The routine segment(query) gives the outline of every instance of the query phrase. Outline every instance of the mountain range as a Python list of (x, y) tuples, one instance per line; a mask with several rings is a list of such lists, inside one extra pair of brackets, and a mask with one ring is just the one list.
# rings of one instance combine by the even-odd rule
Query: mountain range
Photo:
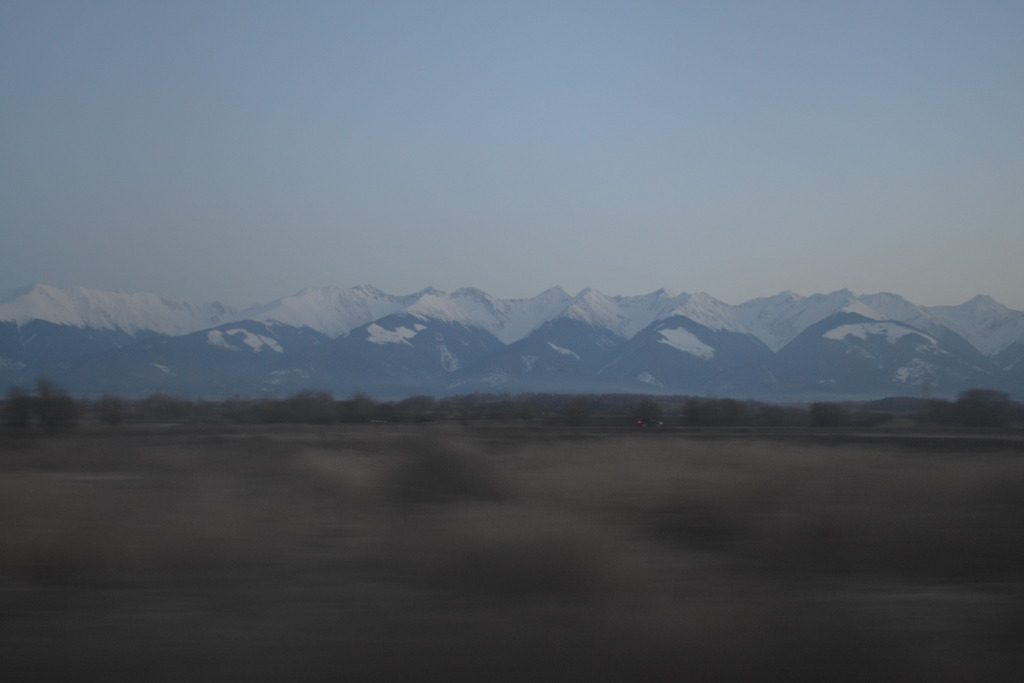
[(361, 392), (384, 398), (478, 392), (620, 392), (732, 396), (774, 400), (836, 400), (901, 395), (948, 397), (969, 388), (991, 388), (1024, 397), (1024, 314), (981, 295), (957, 306), (919, 306), (893, 293), (858, 295), (846, 290), (803, 296), (788, 291), (731, 306), (704, 293), (678, 293), (663, 289), (640, 296), (609, 296), (588, 288), (573, 296), (556, 286), (527, 299), (499, 299), (472, 287), (448, 293), (429, 288), (407, 295), (389, 295), (371, 286), (307, 288), (293, 295), (242, 310), (221, 304), (175, 301), (153, 295), (36, 285), (0, 294), (0, 385), (4, 390), (45, 377), (75, 394), (143, 396), (157, 391), (186, 396), (281, 396), (307, 389), (328, 391), (339, 397)]

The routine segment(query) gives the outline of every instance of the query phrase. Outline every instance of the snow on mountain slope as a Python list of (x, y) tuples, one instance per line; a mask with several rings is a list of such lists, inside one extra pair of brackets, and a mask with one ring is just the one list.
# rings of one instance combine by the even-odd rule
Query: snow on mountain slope
[(900, 323), (888, 322), (869, 322), (853, 323), (840, 325), (825, 332), (822, 336), (827, 339), (838, 340), (842, 341), (851, 336), (865, 341), (871, 335), (883, 336), (887, 342), (891, 344), (906, 336), (911, 334), (919, 336), (931, 347), (939, 347), (939, 342), (935, 339)]
[(672, 309), (682, 305), (690, 298), (689, 294), (679, 293), (664, 289), (660, 289), (649, 294), (637, 296), (617, 296), (612, 298), (622, 313), (629, 319), (624, 331), (624, 336), (631, 338), (652, 323), (669, 315)]
[(533, 298), (500, 300), (476, 288), (463, 288), (449, 294), (430, 287), (412, 294), (398, 296), (386, 294), (371, 286), (364, 285), (348, 289), (334, 288), (310, 288), (288, 297), (246, 311), (247, 317), (257, 320), (271, 320), (298, 327), (307, 326), (333, 337), (339, 337), (358, 327), (387, 316), (403, 312), (425, 319), (432, 319), (486, 329), (506, 344), (520, 339), (562, 311), (571, 297), (559, 288), (552, 288)]
[(866, 306), (871, 313), (868, 317), (880, 320), (896, 320), (919, 329), (930, 332), (938, 331), (935, 316), (931, 314), (925, 309), (908, 301), (899, 295), (886, 292), (860, 295), (856, 299)]
[(501, 302), (480, 290), (469, 288), (465, 288), (449, 294), (434, 289), (426, 291), (413, 303), (405, 308), (404, 312), (423, 318), (428, 318), (486, 328), (497, 327), (502, 322)]
[(655, 321), (681, 314), (710, 329), (733, 331), (747, 333), (745, 327), (736, 320), (729, 306), (705, 293), (688, 294), (662, 289), (643, 295), (609, 297), (589, 288), (580, 292), (561, 315), (604, 329), (608, 329), (628, 340)]
[(733, 308), (705, 293), (701, 292), (688, 296), (686, 301), (672, 309), (662, 318), (679, 315), (687, 317), (697, 323), (714, 331), (723, 331), (749, 334), (750, 332), (737, 318)]
[(1019, 342), (1024, 342), (1024, 312), (1010, 309), (987, 296), (979, 295), (962, 304), (954, 306), (933, 306), (926, 309), (947, 327), (963, 337), (985, 355), (993, 356)]
[(934, 391), (939, 395), (951, 395), (973, 386), (984, 386), (993, 380), (992, 369), (976, 352), (961, 353), (958, 348), (909, 325), (893, 320), (879, 321), (854, 312), (841, 312), (812, 325), (764, 363), (770, 381), (765, 390), (775, 394), (793, 392), (798, 395), (829, 396), (874, 394), (891, 395), (908, 389)]
[(504, 318), (503, 323), (490, 331), (504, 343), (508, 344), (524, 338), (563, 311), (573, 298), (558, 286), (548, 289), (534, 297), (523, 299), (513, 299), (499, 301)]
[(333, 338), (388, 315), (405, 312), (423, 319), (433, 319), (485, 329), (506, 345), (522, 339), (551, 320), (566, 317), (609, 332), (628, 340), (652, 323), (680, 314), (711, 330), (752, 334), (776, 352), (814, 323), (841, 312), (857, 313), (874, 320), (897, 320), (948, 342), (949, 330), (961, 336), (985, 355), (993, 356), (1015, 344), (1024, 343), (1024, 315), (982, 295), (958, 306), (921, 307), (888, 292), (860, 296), (846, 290), (804, 297), (791, 292), (751, 300), (734, 307), (703, 293), (687, 294), (662, 289), (640, 296), (607, 296), (588, 287), (572, 297), (557, 286), (525, 299), (498, 299), (476, 288), (463, 288), (447, 294), (431, 287), (408, 295), (390, 295), (372, 286), (307, 288), (295, 294), (241, 311), (217, 303), (201, 304), (173, 301), (147, 293), (128, 294), (75, 287), (64, 289), (39, 284), (9, 293), (0, 301), (0, 320), (23, 325), (35, 320), (82, 328), (119, 330), (132, 335), (141, 330), (176, 336), (238, 320), (275, 322), (295, 327), (307, 327)]
[(238, 319), (240, 314), (236, 309), (217, 303), (197, 304), (166, 299), (144, 292), (131, 294), (74, 287), (62, 289), (45, 285), (34, 285), (11, 293), (4, 301), (0, 301), (0, 320), (12, 321), (20, 325), (36, 319), (68, 326), (101, 329), (118, 329), (131, 334), (141, 331), (150, 331), (170, 335), (184, 334)]
[(449, 294), (434, 290), (424, 294), (414, 303), (406, 308), (405, 312), (424, 318), (430, 318), (485, 329), (506, 344), (519, 340), (562, 311), (572, 298), (558, 287), (547, 290), (535, 297), (524, 299), (500, 300), (476, 288), (463, 288)]
[(608, 296), (589, 288), (572, 297), (557, 286), (527, 299), (498, 299), (476, 288), (463, 288), (449, 294), (432, 288), (404, 296), (388, 295), (373, 287), (365, 285), (348, 289), (315, 287), (245, 312), (243, 317), (264, 321), (271, 320), (294, 326), (307, 326), (334, 338), (368, 322), (399, 312), (486, 329), (507, 345), (523, 338), (549, 320), (565, 316), (629, 339), (654, 321), (681, 314), (710, 329), (753, 334), (775, 352), (814, 323), (841, 312), (856, 313), (875, 320), (896, 320), (941, 337), (947, 327), (977, 346), (981, 352), (991, 355), (1024, 338), (1024, 313), (1007, 308), (983, 296), (960, 306), (924, 308), (888, 292), (860, 296), (846, 290), (804, 297), (789, 291), (731, 306), (704, 293), (686, 294), (663, 289), (640, 296)]
[(586, 288), (579, 293), (557, 317), (564, 318), (581, 322), (595, 328), (609, 331), (620, 337), (627, 337), (631, 328), (629, 316), (619, 307), (614, 299), (610, 298), (591, 288)]
[(394, 330), (389, 330), (375, 323), (371, 323), (366, 329), (367, 334), (366, 341), (373, 344), (410, 344), (409, 340), (413, 338), (420, 332), (427, 327), (421, 324), (414, 324), (410, 327), (397, 326)]
[(261, 321), (277, 322), (296, 327), (308, 327), (331, 337), (337, 337), (371, 321), (399, 312), (416, 300), (417, 295), (396, 296), (387, 294), (370, 285), (362, 285), (350, 288), (324, 287), (307, 288), (294, 295), (252, 308), (245, 312), (245, 318)]
[(259, 352), (267, 349), (279, 353), (283, 353), (283, 347), (271, 336), (255, 334), (245, 329), (215, 330), (210, 330), (207, 334), (207, 339), (209, 344), (233, 351), (237, 350), (236, 346), (228, 341), (228, 337), (234, 337), (254, 351)]
[(678, 350), (703, 359), (711, 359), (715, 354), (715, 350), (711, 347), (699, 340), (695, 335), (684, 328), (676, 328), (674, 329), (666, 329), (658, 331), (660, 336), (659, 343), (666, 344)]
[(741, 304), (733, 308), (734, 318), (751, 333), (758, 337), (775, 352), (794, 339), (804, 330), (816, 323), (838, 313), (855, 313), (874, 320), (894, 320), (939, 336), (944, 332), (943, 323), (927, 309), (916, 305), (897, 295), (885, 292), (867, 295), (856, 295), (848, 290), (844, 289), (827, 294), (817, 294), (806, 297), (787, 291), (771, 297), (759, 298)]
[(736, 306), (734, 310), (736, 318), (749, 332), (761, 340), (773, 351), (777, 351), (794, 339), (809, 326), (839, 312), (854, 302), (854, 295), (846, 289), (828, 294), (816, 294), (806, 298), (788, 290), (771, 297), (756, 298)]
[(264, 391), (273, 372), (273, 390), (300, 389), (312, 383), (345, 393), (372, 389), (393, 395), (499, 386), (522, 391), (636, 391), (655, 385), (662, 391), (701, 393), (716, 391), (837, 395), (897, 390), (907, 386), (929, 386), (948, 395), (967, 387), (989, 384), (1019, 392), (1024, 380), (1024, 314), (981, 296), (958, 306), (920, 307), (892, 293), (857, 295), (847, 290), (804, 297), (788, 292), (731, 306), (703, 293), (690, 294), (661, 290), (638, 296), (607, 296), (589, 287), (572, 296), (556, 287), (526, 299), (499, 299), (472, 287), (447, 293), (431, 288), (398, 297), (369, 286), (308, 288), (288, 297), (242, 311), (215, 304), (175, 302), (152, 295), (36, 285), (0, 296), (0, 381), (25, 382), (41, 373), (80, 391)]

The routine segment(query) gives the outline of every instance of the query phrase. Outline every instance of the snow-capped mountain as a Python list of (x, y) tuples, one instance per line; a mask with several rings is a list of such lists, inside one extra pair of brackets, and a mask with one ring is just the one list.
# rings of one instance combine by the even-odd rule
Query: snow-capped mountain
[(363, 285), (346, 289), (333, 287), (307, 288), (293, 295), (265, 304), (255, 306), (245, 311), (244, 317), (253, 320), (275, 322), (295, 327), (307, 327), (332, 338), (342, 335), (350, 330), (379, 318), (399, 312), (416, 300), (418, 294), (399, 296), (388, 295), (369, 285)]
[(1010, 309), (987, 296), (982, 295), (956, 306), (936, 306), (925, 309), (940, 323), (961, 336), (986, 356), (994, 356), (1016, 343), (1024, 342), (1024, 312)]
[(258, 320), (271, 320), (298, 327), (306, 326), (332, 337), (339, 337), (358, 327), (387, 316), (403, 312), (422, 317), (467, 325), (486, 329), (505, 343), (510, 343), (525, 336), (534, 329), (563, 310), (571, 297), (558, 287), (551, 288), (532, 298), (500, 300), (476, 288), (463, 288), (448, 294), (430, 287), (410, 295), (398, 296), (386, 294), (368, 284), (346, 289), (327, 287), (306, 289), (294, 295), (245, 311), (245, 317)]
[(532, 298), (526, 299), (501, 300), (474, 288), (459, 289), (449, 295), (435, 290), (421, 297), (404, 311), (414, 315), (485, 329), (504, 343), (508, 344), (523, 338), (547, 321), (560, 314), (571, 301), (571, 297), (560, 288), (553, 287)]
[(705, 293), (681, 293), (663, 289), (639, 296), (609, 296), (588, 287), (574, 296), (555, 286), (526, 299), (500, 299), (472, 287), (447, 293), (430, 287), (407, 295), (391, 295), (371, 286), (310, 288), (242, 311), (215, 303), (176, 302), (152, 295), (35, 285), (0, 297), (0, 383), (8, 386), (44, 375), (80, 393), (174, 391), (184, 393), (278, 393), (312, 387), (336, 392), (433, 393), (492, 390), (706, 392), (769, 396), (778, 392), (888, 393), (925, 387), (938, 392), (979, 384), (1024, 394), (1024, 314), (981, 296), (956, 306), (923, 307), (892, 293), (858, 295), (846, 290), (803, 297), (789, 291), (731, 306)]
[(850, 291), (845, 289), (826, 294), (816, 294), (806, 297), (787, 291), (771, 297), (753, 299), (734, 308), (736, 318), (747, 331), (760, 339), (775, 352), (781, 349), (811, 325), (839, 313), (856, 313), (875, 320), (896, 320), (924, 327), (929, 325), (928, 316), (918, 307), (895, 295), (883, 293), (859, 297)]
[(297, 328), (281, 324), (248, 320), (234, 322), (180, 336), (154, 336), (124, 347), (78, 357), (41, 364), (34, 368), (39, 374), (57, 379), (72, 391), (87, 393), (109, 392), (133, 395), (143, 395), (159, 391), (164, 393), (221, 397), (233, 395), (258, 395), (269, 392), (276, 393), (276, 387), (284, 383), (298, 391), (311, 378), (299, 376), (294, 383), (286, 383), (280, 377), (293, 378), (292, 363), (302, 352), (328, 342), (329, 338), (307, 327)]
[[(697, 316), (717, 326), (710, 327), (679, 311), (685, 311), (686, 307), (679, 307), (668, 317), (657, 320), (616, 349), (615, 357), (602, 371), (602, 375), (623, 382), (632, 382), (634, 391), (671, 390), (675, 392), (705, 394), (714, 391), (733, 372), (753, 366), (771, 355), (770, 349), (753, 335), (718, 324), (718, 316)], [(702, 301), (698, 310), (705, 310)]]
[(237, 310), (215, 302), (202, 304), (170, 300), (147, 293), (128, 294), (75, 287), (64, 290), (41, 284), (7, 293), (0, 301), (0, 378), (36, 365), (119, 348), (152, 336), (182, 335), (242, 317)]
[(569, 305), (568, 312), (544, 323), (528, 335), (470, 364), (454, 376), (450, 386), (461, 392), (480, 391), (520, 392), (527, 391), (559, 391), (558, 387), (573, 384), (589, 391), (601, 384), (599, 374), (615, 350), (625, 339), (611, 328), (618, 328), (621, 319), (603, 314), (610, 310), (605, 299), (589, 294)]
[(402, 312), (368, 323), (325, 345), (303, 359), (313, 375), (331, 379), (336, 384), (359, 382), (386, 386), (391, 393), (427, 393), (417, 387), (444, 387), (450, 382), (450, 376), (461, 368), (504, 347), (503, 343), (483, 327), (468, 325), (455, 321), (406, 312)]
[(10, 292), (0, 302), (0, 321), (24, 325), (37, 320), (65, 326), (98, 330), (118, 330), (131, 335), (141, 332), (175, 335), (184, 334), (241, 318), (240, 311), (216, 302), (200, 304), (166, 299), (149, 293), (135, 293), (113, 292), (76, 287), (61, 289), (44, 285), (35, 285)]
[(608, 297), (593, 289), (586, 288), (570, 301), (567, 306), (554, 318), (571, 320), (592, 328), (609, 332), (619, 337), (628, 338), (630, 318), (614, 299)]
[(971, 355), (958, 352), (927, 332), (895, 320), (876, 320), (859, 313), (842, 312), (811, 325), (764, 363), (771, 381), (766, 393), (781, 392), (798, 395), (823, 396), (854, 395), (881, 391), (890, 395), (953, 393), (975, 386), (992, 384), (994, 371), (979, 354)]

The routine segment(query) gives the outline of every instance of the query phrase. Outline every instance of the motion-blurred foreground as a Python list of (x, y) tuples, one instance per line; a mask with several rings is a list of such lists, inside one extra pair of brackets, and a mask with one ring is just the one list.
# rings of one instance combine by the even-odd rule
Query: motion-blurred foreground
[(0, 448), (0, 676), (5, 680), (440, 680), (897, 680), (1018, 680), (1024, 657), (1024, 450), (1015, 439), (865, 437), (844, 442), (650, 430), (627, 434), (613, 430), (392, 425), (269, 427), (138, 426), (49, 437), (5, 437)]

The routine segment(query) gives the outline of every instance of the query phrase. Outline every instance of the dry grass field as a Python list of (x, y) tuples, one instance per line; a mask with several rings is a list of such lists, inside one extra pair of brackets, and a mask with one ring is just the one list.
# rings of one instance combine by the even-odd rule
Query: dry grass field
[(1024, 664), (1024, 444), (1019, 437), (766, 435), (460, 425), (413, 425), (228, 427), (131, 425), (83, 430), (71, 437), (3, 436), (0, 442), (0, 679), (8, 681), (302, 681), (553, 680), (1016, 681)]

